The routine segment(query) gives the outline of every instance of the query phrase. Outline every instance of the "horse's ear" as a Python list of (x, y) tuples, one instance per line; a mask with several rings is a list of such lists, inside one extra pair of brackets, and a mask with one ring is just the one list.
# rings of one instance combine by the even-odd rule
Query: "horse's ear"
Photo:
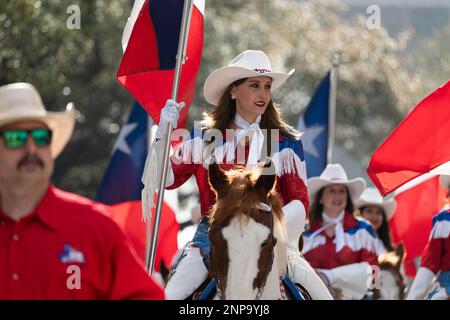
[(224, 173), (216, 162), (217, 161), (213, 161), (209, 166), (208, 173), (209, 182), (211, 186), (216, 192), (220, 191), (227, 182), (227, 177), (225, 173)]
[(255, 184), (256, 191), (257, 190), (263, 190), (265, 195), (266, 195), (274, 188), (276, 180), (275, 168), (274, 164), (270, 158), (266, 158), (265, 163), (262, 169), (262, 171), (260, 175)]

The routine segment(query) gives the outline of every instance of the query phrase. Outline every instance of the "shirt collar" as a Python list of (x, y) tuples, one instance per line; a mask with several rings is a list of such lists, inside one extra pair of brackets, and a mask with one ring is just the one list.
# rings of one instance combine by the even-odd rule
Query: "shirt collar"
[[(25, 220), (29, 221), (35, 218), (37, 218), (47, 226), (52, 229), (56, 229), (58, 227), (59, 217), (56, 210), (55, 206), (55, 202), (56, 198), (55, 191), (56, 188), (53, 185), (49, 184), (46, 192), (36, 208), (29, 214), (21, 219), (20, 221)], [(1, 208), (0, 210), (0, 220), (12, 220)]]
[(56, 192), (56, 188), (51, 184), (50, 184), (44, 196), (34, 211), (41, 221), (45, 224), (52, 229), (57, 229), (59, 221), (58, 208), (56, 201), (57, 200), (55, 192)]
[[(356, 219), (351, 213), (347, 212), (345, 212), (343, 219), (343, 227), (344, 231), (346, 231), (358, 225), (358, 221)], [(315, 224), (311, 226), (310, 231), (315, 231), (319, 229), (323, 224), (323, 221), (320, 222)]]

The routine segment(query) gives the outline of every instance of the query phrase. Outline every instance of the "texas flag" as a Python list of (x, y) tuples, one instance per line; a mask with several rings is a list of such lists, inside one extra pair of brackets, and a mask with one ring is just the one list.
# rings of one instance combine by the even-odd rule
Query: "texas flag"
[(449, 81), (430, 94), (416, 106), (404, 120), (399, 124), (385, 141), (377, 149), (372, 156), (367, 171), (369, 176), (384, 197), (402, 185), (425, 174), (445, 174), (450, 172), (450, 81)]
[(395, 191), (394, 196), (397, 203), (396, 210), (389, 222), (393, 242), (396, 244), (403, 243), (406, 253), (404, 265), (406, 275), (410, 277), (414, 277), (416, 273), (419, 260), (429, 237), (432, 226), (432, 219), (444, 206), (445, 202), (446, 190), (439, 182), (439, 176), (431, 176), (425, 175), (420, 178), (406, 184)]
[[(159, 123), (160, 112), (167, 99), (171, 97), (175, 69), (184, 0), (136, 0), (130, 17), (125, 29), (122, 42), (125, 50), (117, 75), (117, 79), (135, 98), (156, 122)], [(195, 0), (193, 5), (188, 36), (188, 43), (186, 52), (187, 60), (182, 66), (178, 97), (178, 101), (184, 101), (187, 106), (181, 110), (178, 128), (184, 128), (187, 120), (189, 107), (193, 101), (197, 75), (200, 65), (203, 42), (203, 24), (204, 0)]]
[(304, 132), (302, 139), (307, 169), (307, 176), (310, 177), (320, 176), (327, 164), (328, 137), (329, 135), (329, 102), (331, 83), (331, 74), (329, 71), (320, 83), (304, 112), (300, 117), (298, 121), (297, 128), (300, 132)]
[[(134, 103), (127, 122), (123, 125), (113, 149), (113, 154), (103, 178), (96, 197), (97, 201), (110, 205), (113, 211), (115, 221), (128, 233), (138, 254), (145, 264), (146, 250), (146, 223), (141, 221), (142, 210), (141, 197), (142, 184), (141, 179), (148, 150), (148, 138), (149, 122), (147, 114), (138, 103)], [(177, 237), (179, 229), (179, 225), (175, 217), (174, 209), (165, 201), (163, 205), (155, 262), (155, 271), (159, 271), (162, 262), (166, 268), (171, 267), (172, 260), (178, 249)]]

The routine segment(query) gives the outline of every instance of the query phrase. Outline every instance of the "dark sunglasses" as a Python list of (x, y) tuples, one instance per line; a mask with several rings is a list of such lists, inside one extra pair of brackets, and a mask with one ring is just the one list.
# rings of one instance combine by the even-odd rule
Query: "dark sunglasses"
[(26, 130), (24, 129), (19, 129), (3, 130), (0, 134), (3, 138), (4, 146), (9, 149), (13, 149), (22, 148), (26, 145), (29, 134), (33, 138), (34, 142), (37, 147), (42, 147), (50, 145), (52, 137), (52, 131), (48, 129), (44, 128), (39, 128), (37, 129)]

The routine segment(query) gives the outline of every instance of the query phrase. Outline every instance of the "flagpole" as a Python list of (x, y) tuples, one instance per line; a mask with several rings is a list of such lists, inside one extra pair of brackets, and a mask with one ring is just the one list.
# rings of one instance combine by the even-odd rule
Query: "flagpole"
[[(151, 219), (147, 219), (146, 222), (146, 245), (145, 250), (146, 254), (145, 259), (146, 262), (149, 261), (150, 256), (151, 236)], [(149, 116), (147, 116), (147, 137), (148, 141), (147, 142), (147, 147), (149, 151), (151, 146), (151, 145), (153, 141), (153, 137), (152, 130), (154, 122), (152, 118)]]
[(330, 79), (331, 85), (329, 99), (329, 132), (328, 137), (327, 160), (327, 164), (334, 163), (334, 153), (335, 131), (336, 105), (337, 95), (337, 88), (339, 65), (340, 63), (338, 54), (335, 54), (333, 58), (333, 63), (330, 74)]
[[(155, 217), (153, 225), (151, 242), (150, 247), (150, 253), (146, 262), (148, 272), (153, 274), (155, 260), (159, 229), (165, 188), (164, 187), (167, 176), (169, 156), (171, 143), (172, 125), (168, 123), (168, 136), (166, 142), (163, 159), (162, 175), (159, 187), (158, 198), (155, 213)], [(183, 13), (180, 32), (176, 62), (175, 72), (171, 99), (177, 101), (178, 97), (179, 80), (180, 80), (182, 64), (185, 62), (189, 27), (192, 11), (193, 0), (185, 0), (184, 2)]]

